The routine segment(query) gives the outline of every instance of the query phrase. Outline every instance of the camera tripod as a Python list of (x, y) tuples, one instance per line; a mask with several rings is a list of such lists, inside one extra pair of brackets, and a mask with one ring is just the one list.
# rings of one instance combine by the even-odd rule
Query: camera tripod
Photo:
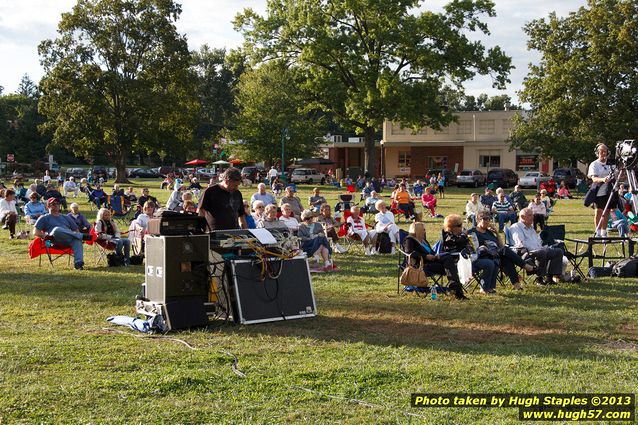
[[(612, 188), (602, 214), (596, 226), (596, 231), (602, 227), (604, 218), (607, 212), (610, 211), (610, 204), (613, 196), (618, 196), (618, 190), (621, 184), (621, 177), (623, 173), (627, 176), (628, 190), (632, 195), (631, 200), (633, 211), (638, 212), (638, 180), (634, 170), (629, 168), (624, 164), (620, 169), (616, 168), (613, 172), (614, 177), (611, 179), (615, 182)], [(605, 224), (604, 229), (608, 228)]]

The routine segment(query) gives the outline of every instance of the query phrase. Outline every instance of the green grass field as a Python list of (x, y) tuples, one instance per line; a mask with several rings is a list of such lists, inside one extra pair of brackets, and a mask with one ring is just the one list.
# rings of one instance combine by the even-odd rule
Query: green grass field
[[(496, 298), (470, 294), (468, 303), (445, 298), (438, 302), (396, 293), (396, 256), (365, 257), (354, 252), (334, 257), (341, 272), (312, 276), (319, 314), (318, 318), (248, 326), (226, 325), (150, 337), (107, 324), (106, 316), (134, 314), (134, 298), (144, 278), (142, 266), (111, 269), (96, 265), (92, 247), (86, 250), (87, 269), (81, 272), (67, 268), (66, 262), (51, 268), (28, 259), (26, 240), (8, 240), (8, 231), (0, 231), (0, 423), (432, 423), (519, 423), (516, 408), (478, 408), (418, 409), (409, 407), (411, 392), (442, 393), (451, 392), (504, 393), (636, 392), (638, 381), (636, 370), (638, 335), (636, 280), (603, 279), (548, 287), (526, 286), (522, 293), (500, 286)], [(552, 223), (565, 223), (571, 237), (588, 236), (592, 227), (592, 214), (579, 200), (559, 201)], [(438, 210), (443, 214), (462, 211), (470, 190), (450, 189)], [(439, 236), (442, 220), (426, 219), (431, 242)], [(168, 196), (153, 181), (151, 190), (164, 202)], [(330, 203), (336, 203), (337, 190), (324, 188)], [(302, 187), (299, 194), (305, 203), (311, 187)], [(82, 198), (81, 208), (92, 221), (86, 201)], [(255, 189), (242, 189), (247, 197)], [(186, 341), (191, 348), (171, 337)]]

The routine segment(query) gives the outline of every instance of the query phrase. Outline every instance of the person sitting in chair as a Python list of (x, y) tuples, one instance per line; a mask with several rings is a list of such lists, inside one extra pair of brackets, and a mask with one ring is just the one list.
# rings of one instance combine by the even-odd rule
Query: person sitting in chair
[(5, 197), (0, 200), (0, 221), (3, 225), (3, 229), (9, 229), (10, 234), (9, 238), (14, 240), (15, 236), (16, 225), (18, 218), (18, 213), (16, 205), (16, 198), (14, 190), (9, 189), (5, 191)]
[(535, 268), (531, 264), (527, 264), (520, 255), (504, 244), (499, 235), (492, 221), (489, 212), (483, 212), (478, 215), (476, 227), (468, 231), (468, 235), (476, 238), (474, 243), (479, 257), (485, 257), (491, 259), (498, 258), (506, 274), (509, 278), (514, 289), (519, 290), (523, 289), (520, 283), (520, 278), (516, 270), (515, 266), (523, 268), (528, 272), (532, 272)]
[(320, 194), (320, 190), (317, 186), (313, 190), (313, 195), (309, 197), (309, 200), (308, 200), (310, 208), (314, 213), (319, 213), (321, 205), (325, 203), (326, 203), (326, 199)]
[(150, 195), (149, 188), (145, 186), (142, 190), (142, 194), (138, 199), (138, 205), (143, 206), (149, 201), (153, 204), (154, 208), (156, 209), (160, 207), (160, 205), (156, 198)]
[(541, 200), (541, 194), (537, 192), (528, 207), (532, 211), (533, 215), (533, 220), (534, 228), (535, 232), (539, 226), (542, 231), (545, 227), (545, 222), (547, 215), (547, 209), (545, 204)]
[(65, 193), (65, 196), (69, 196), (69, 194), (72, 194), (74, 198), (77, 197), (78, 193), (79, 193), (79, 189), (77, 185), (73, 176), (71, 176), (63, 185), (63, 189)]
[(299, 227), (299, 222), (293, 214), (292, 208), (290, 204), (285, 203), (281, 207), (282, 216), (278, 219), (283, 222), (288, 228), (290, 230), (294, 233), (296, 233)]
[(567, 187), (565, 180), (561, 181), (560, 186), (557, 193), (557, 196), (562, 199), (572, 199), (573, 197), (570, 192), (568, 186)]
[(44, 199), (48, 199), (52, 197), (57, 199), (60, 204), (66, 211), (67, 207), (67, 201), (66, 199), (60, 192), (54, 184), (50, 184), (47, 188), (47, 190), (44, 195), (43, 197)]
[(264, 205), (272, 204), (276, 205), (276, 200), (274, 196), (266, 191), (266, 185), (263, 183), (259, 183), (257, 186), (257, 192), (252, 195), (250, 202), (252, 206), (257, 201), (262, 201)]
[(499, 224), (499, 232), (502, 232), (506, 221), (508, 221), (512, 224), (516, 223), (516, 213), (512, 204), (506, 200), (504, 192), (500, 192), (498, 195), (498, 199), (493, 203), (492, 208), (492, 212), (496, 214), (496, 218)]
[[(474, 250), (468, 236), (463, 230), (463, 222), (460, 215), (452, 214), (445, 217), (444, 221), (441, 244), (442, 244), (442, 251), (461, 255), (465, 255)], [(480, 282), (480, 293), (492, 295), (496, 294), (496, 280), (498, 275), (499, 265), (499, 260), (490, 258), (482, 258), (478, 257), (472, 263), (472, 273), (482, 272), (482, 276)]]
[(279, 205), (282, 209), (283, 213), (283, 205), (287, 203), (290, 207), (294, 217), (300, 217), (301, 212), (303, 211), (303, 207), (300, 200), (294, 193), (292, 186), (287, 186), (285, 190), (284, 196), (280, 200)]
[(437, 199), (435, 194), (435, 190), (429, 188), (421, 197), (422, 205), (424, 209), (430, 210), (431, 217), (435, 218), (437, 215), (436, 211)]
[(399, 209), (403, 211), (406, 219), (410, 219), (411, 220), (415, 218), (414, 213), (414, 204), (412, 201), (410, 194), (407, 189), (407, 185), (405, 183), (401, 183), (398, 190), (395, 194), (394, 198), (397, 204)]
[(478, 201), (478, 193), (472, 193), (465, 207), (466, 215), (467, 220), (471, 222), (473, 226), (476, 226), (477, 220), (478, 215), (484, 211), (490, 211), (483, 204)]
[(97, 214), (97, 220), (95, 224), (95, 232), (99, 241), (104, 241), (108, 243), (112, 243), (115, 247), (116, 254), (123, 257), (125, 266), (130, 265), (130, 253), (131, 241), (127, 238), (122, 238), (118, 227), (114, 220), (112, 220), (110, 211), (105, 208), (101, 208)]
[(391, 254), (395, 254), (395, 245), (399, 243), (399, 229), (395, 222), (394, 214), (386, 208), (388, 207), (383, 200), (378, 200), (374, 208), (379, 211), (375, 216), (375, 223), (376, 221), (375, 230), (377, 235), (380, 233), (388, 233), (392, 245)]
[(97, 184), (94, 190), (90, 192), (90, 197), (93, 201), (98, 209), (102, 207), (102, 205), (106, 204), (108, 199), (106, 194), (103, 190), (100, 184)]
[(484, 195), (481, 196), (480, 199), (481, 204), (491, 211), (493, 203), (498, 200), (495, 196), (492, 188), (488, 186), (489, 187), (486, 187)]
[(39, 217), (47, 213), (45, 205), (41, 202), (40, 202), (38, 194), (35, 192), (30, 193), (30, 200), (24, 207), (25, 217), (29, 220), (30, 224), (35, 224), (35, 223)]
[(90, 233), (91, 226), (87, 219), (79, 212), (79, 205), (75, 202), (70, 205), (70, 212), (66, 215), (70, 218), (77, 224), (78, 230), (82, 233)]
[(366, 224), (364, 220), (360, 215), (360, 209), (356, 206), (352, 206), (350, 209), (351, 214), (348, 218), (346, 223), (347, 229), (348, 227), (347, 233), (349, 237), (358, 237), (364, 245), (365, 255), (375, 255), (375, 250), (374, 248), (376, 240), (374, 232), (370, 232), (370, 234), (366, 228)]
[(261, 220), (257, 221), (257, 228), (274, 229), (287, 230), (288, 228), (284, 222), (279, 220), (277, 216), (277, 206), (272, 204), (268, 204), (265, 208), (264, 214)]
[(309, 258), (315, 257), (319, 263), (322, 259), (325, 265), (317, 271), (337, 271), (331, 259), (332, 251), (328, 240), (324, 234), (321, 224), (314, 222), (315, 213), (310, 210), (304, 210), (301, 214), (301, 223), (298, 228), (298, 237), (300, 238), (301, 248)]
[(365, 205), (360, 209), (366, 213), (371, 213), (375, 214), (379, 212), (376, 208), (376, 203), (381, 199), (376, 191), (371, 191), (370, 196), (365, 199)]
[(128, 187), (126, 192), (124, 194), (125, 198), (127, 199), (129, 203), (133, 203), (137, 201), (137, 196), (133, 187)]
[(166, 208), (171, 211), (174, 211), (178, 212), (182, 210), (183, 204), (182, 195), (185, 188), (184, 186), (177, 186), (175, 190), (173, 190), (166, 204)]
[(252, 215), (255, 225), (257, 225), (257, 223), (263, 219), (265, 212), (265, 205), (263, 201), (257, 200), (252, 203), (252, 211), (251, 215)]
[(187, 189), (187, 190), (192, 192), (198, 198), (202, 190), (202, 186), (201, 185), (196, 177), (193, 177), (190, 181), (190, 183)]
[(409, 235), (405, 239), (403, 243), (403, 249), (408, 256), (412, 266), (416, 266), (421, 263), (426, 274), (445, 274), (448, 279), (450, 289), (453, 290), (457, 299), (463, 300), (467, 299), (463, 292), (458, 275), (458, 271), (455, 258), (450, 255), (437, 255), (427, 241), (426, 234), (425, 224), (421, 222), (412, 222), (409, 227)]
[(511, 202), (514, 206), (517, 211), (519, 211), (524, 208), (527, 207), (529, 202), (527, 200), (524, 193), (521, 190), (519, 185), (516, 185), (513, 191), (509, 195)]
[(60, 214), (60, 206), (59, 201), (55, 198), (49, 198), (47, 201), (47, 206), (49, 213), (39, 217), (35, 224), (35, 228), (34, 232), (35, 236), (44, 239), (52, 239), (55, 244), (72, 248), (74, 257), (74, 265), (75, 269), (82, 270), (84, 265), (83, 258), (83, 246), (82, 241), (87, 241), (93, 237), (89, 234), (84, 234), (79, 232), (75, 222), (65, 215)]
[(339, 253), (344, 253), (348, 250), (342, 246), (338, 243), (339, 237), (337, 230), (340, 224), (332, 217), (331, 212), (331, 208), (329, 204), (325, 203), (320, 208), (320, 214), (317, 220), (318, 223), (322, 225), (325, 234), (331, 241), (333, 250)]
[(533, 228), (533, 223), (534, 215), (531, 209), (525, 208), (520, 212), (519, 222), (511, 226), (510, 230), (515, 249), (526, 249), (537, 262), (537, 285), (544, 285), (559, 282), (563, 265), (562, 260), (564, 253), (562, 249), (542, 245), (542, 241), (540, 237)]

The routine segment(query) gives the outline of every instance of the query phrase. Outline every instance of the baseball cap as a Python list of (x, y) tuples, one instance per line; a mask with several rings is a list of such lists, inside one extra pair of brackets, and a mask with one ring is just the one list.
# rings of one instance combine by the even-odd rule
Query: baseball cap
[(54, 198), (55, 197), (51, 197), (47, 199), (47, 207), (53, 204), (54, 203), (59, 203), (58, 199)]

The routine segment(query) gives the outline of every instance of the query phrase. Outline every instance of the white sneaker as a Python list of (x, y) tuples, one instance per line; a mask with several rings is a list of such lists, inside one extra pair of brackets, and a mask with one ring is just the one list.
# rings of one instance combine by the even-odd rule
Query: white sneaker
[(336, 243), (335, 246), (335, 250), (340, 253), (343, 253), (347, 252), (347, 249), (339, 244), (340, 243)]
[(375, 248), (371, 248), (370, 251), (370, 255), (377, 255), (378, 253), (376, 249)]
[(396, 254), (396, 250), (394, 246), (392, 246), (391, 253), (392, 255)]
[(370, 249), (367, 247), (365, 247), (365, 252), (364, 250), (365, 255), (370, 256), (368, 255), (372, 255)]

